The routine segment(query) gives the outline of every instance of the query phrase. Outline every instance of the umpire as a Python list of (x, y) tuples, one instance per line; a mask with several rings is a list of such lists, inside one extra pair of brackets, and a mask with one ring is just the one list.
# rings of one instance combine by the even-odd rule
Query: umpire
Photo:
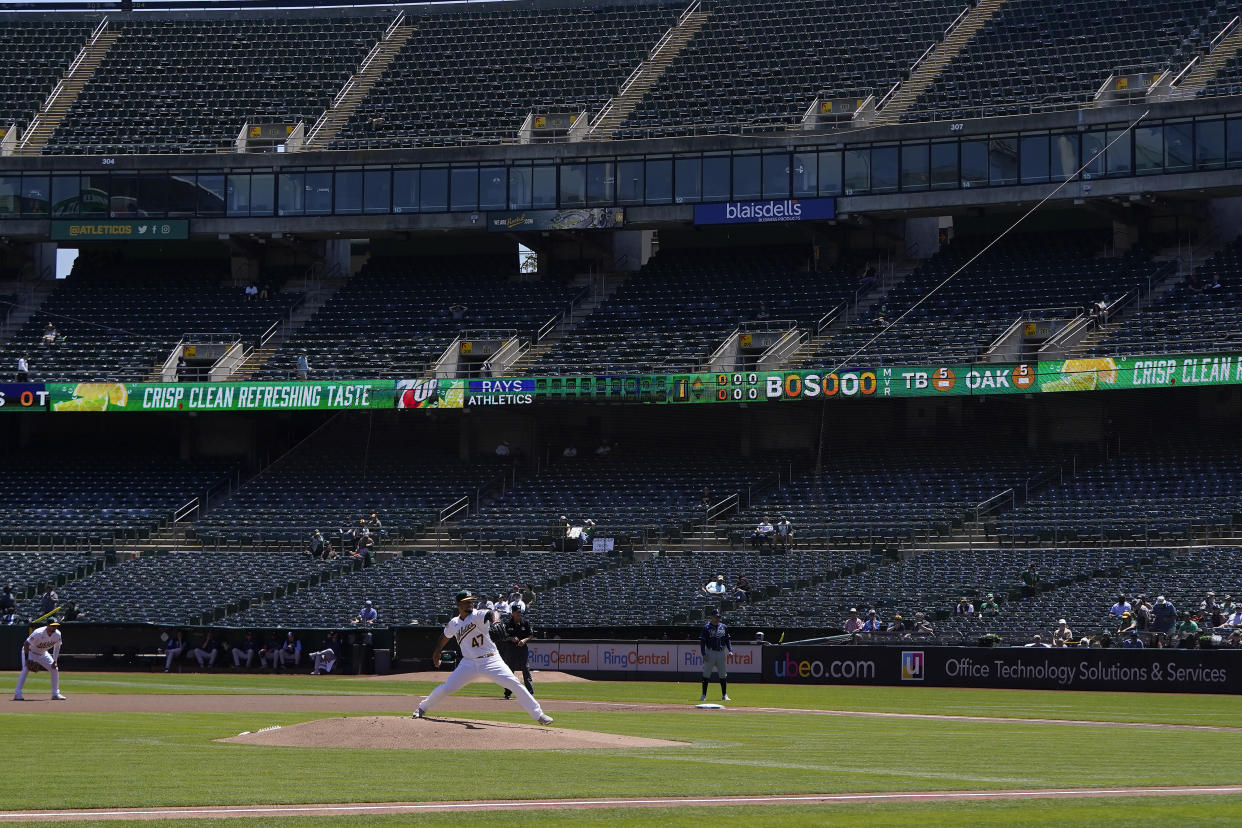
[(705, 701), (710, 678), (713, 670), (717, 671), (723, 701), (731, 701), (727, 693), (727, 657), (731, 651), (731, 639), (726, 627), (721, 621), (719, 608), (713, 608), (708, 622), (704, 624), (700, 634), (700, 648), (703, 661), (703, 670), (701, 702)]
[[(510, 615), (501, 621), (504, 628), (504, 637), (501, 648), (501, 654), (505, 663), (516, 675), (520, 672), (523, 683), (528, 691), (534, 696), (533, 685), (528, 661), (529, 657), (528, 643), (533, 637), (532, 625), (526, 620), (520, 603), (511, 603), (510, 608)], [(512, 695), (510, 690), (505, 689), (504, 698), (509, 699)]]

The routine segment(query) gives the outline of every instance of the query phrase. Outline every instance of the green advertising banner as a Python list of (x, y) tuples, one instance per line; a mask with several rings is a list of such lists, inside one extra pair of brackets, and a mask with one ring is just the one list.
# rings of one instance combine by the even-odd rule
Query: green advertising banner
[(55, 241), (98, 240), (184, 240), (188, 238), (189, 221), (185, 220), (167, 219), (160, 220), (140, 218), (131, 220), (79, 219), (70, 220), (56, 219), (51, 220), (50, 238)]
[(772, 371), (457, 379), (370, 380), (351, 382), (126, 383), (49, 383), (37, 386), (12, 386), (10, 396), (28, 410), (62, 412), (105, 411), (203, 411), (461, 409), (574, 401), (655, 404), (745, 403), (882, 397), (897, 398), (1045, 393), (1242, 384), (1242, 354), (1226, 355), (1165, 355), (1146, 357), (1098, 357), (1034, 363), (984, 363), (886, 367), (836, 371)]
[(1047, 361), (1039, 363), (1041, 377), (1040, 388), (1041, 392), (1085, 391), (1189, 386), (1194, 387), (1242, 384), (1242, 355), (1219, 355), (1162, 355), (1138, 357), (1097, 357), (1066, 360), (1061, 362)]
[(191, 412), (210, 411), (332, 410), (394, 409), (394, 380), (368, 380), (352, 382), (252, 382), (184, 383), (46, 383), (52, 412), (153, 411)]

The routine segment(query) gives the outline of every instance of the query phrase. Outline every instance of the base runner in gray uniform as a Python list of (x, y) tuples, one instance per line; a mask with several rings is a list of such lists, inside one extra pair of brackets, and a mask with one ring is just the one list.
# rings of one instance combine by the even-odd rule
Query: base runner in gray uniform
[(702, 693), (700, 701), (705, 701), (710, 678), (713, 670), (717, 671), (723, 702), (731, 700), (727, 693), (727, 658), (731, 651), (731, 639), (726, 627), (720, 620), (721, 612), (716, 608), (711, 611), (711, 616), (708, 622), (704, 624), (700, 636), (700, 646), (703, 663)]

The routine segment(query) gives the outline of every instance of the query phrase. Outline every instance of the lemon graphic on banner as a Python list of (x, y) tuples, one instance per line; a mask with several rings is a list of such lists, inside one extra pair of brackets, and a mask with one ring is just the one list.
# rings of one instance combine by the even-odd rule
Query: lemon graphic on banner
[(80, 383), (73, 388), (73, 399), (56, 403), (53, 407), (55, 411), (106, 411), (110, 406), (124, 408), (128, 400), (128, 391), (122, 383)]

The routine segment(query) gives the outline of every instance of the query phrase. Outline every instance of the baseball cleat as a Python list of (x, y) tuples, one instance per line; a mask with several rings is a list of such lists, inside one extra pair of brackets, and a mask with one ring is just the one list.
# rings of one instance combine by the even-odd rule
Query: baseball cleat
[(420, 708), (419, 708), (414, 711), (411, 718), (418, 719), (425, 718), (426, 716), (425, 712)]
[(722, 701), (731, 701), (731, 699), (728, 695), (724, 695), (723, 697), (722, 695)]
[(12, 701), (25, 701), (24, 697), (20, 696), (15, 696)]
[(706, 700), (706, 696), (704, 693), (700, 698), (700, 702), (705, 702)]
[(57, 693), (51, 696), (51, 700), (66, 700), (67, 698), (65, 695)]
[(539, 717), (538, 723), (542, 725), (549, 725), (553, 723), (555, 719), (545, 714)]

